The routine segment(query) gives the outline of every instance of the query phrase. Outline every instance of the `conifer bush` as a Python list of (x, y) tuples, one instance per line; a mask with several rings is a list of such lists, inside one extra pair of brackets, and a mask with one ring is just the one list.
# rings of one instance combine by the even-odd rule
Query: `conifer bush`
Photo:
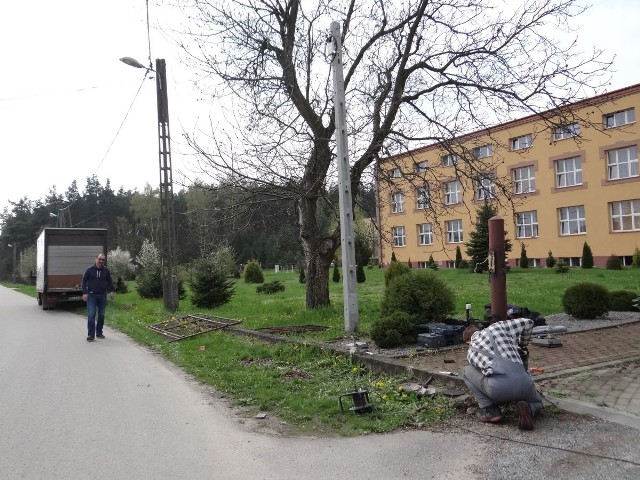
[(372, 340), (381, 348), (393, 348), (408, 343), (415, 342), (416, 338), (415, 332), (409, 315), (404, 312), (397, 311), (389, 315), (377, 319), (372, 323), (370, 333)]
[(385, 286), (388, 286), (392, 279), (396, 278), (396, 277), (401, 275), (410, 274), (411, 270), (404, 264), (396, 261), (397, 262), (391, 262), (390, 264), (384, 272)]
[(620, 312), (635, 311), (634, 301), (638, 296), (635, 292), (620, 290), (610, 292), (610, 311), (618, 311)]
[(244, 277), (245, 283), (264, 283), (264, 275), (262, 270), (257, 260), (249, 260), (245, 267), (244, 273)]
[(229, 302), (234, 293), (235, 288), (234, 281), (228, 278), (228, 265), (221, 265), (215, 261), (215, 258), (205, 258), (197, 260), (194, 264), (190, 281), (191, 293), (191, 303), (198, 308), (215, 308)]
[(399, 311), (407, 313), (410, 317), (411, 322), (415, 324), (444, 321), (454, 310), (455, 306), (453, 290), (432, 272), (427, 270), (420, 270), (410, 274), (400, 275), (393, 279), (386, 288), (381, 305), (381, 317), (389, 316)]
[(584, 282), (573, 285), (566, 289), (562, 297), (562, 304), (566, 313), (578, 319), (593, 319), (597, 317), (605, 315), (609, 312), (611, 299), (608, 290), (603, 286), (587, 282)]
[(283, 291), (285, 290), (285, 286), (279, 281), (277, 280), (272, 282), (263, 284), (256, 287), (256, 292), (264, 294), (272, 294)]
[(612, 254), (607, 260), (606, 265), (606, 269), (611, 270), (622, 270), (623, 267), (620, 258), (617, 256)]

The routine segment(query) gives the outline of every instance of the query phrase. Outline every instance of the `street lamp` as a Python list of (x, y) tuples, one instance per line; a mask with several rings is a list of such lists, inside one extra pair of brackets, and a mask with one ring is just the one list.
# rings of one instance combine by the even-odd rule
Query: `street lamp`
[(124, 57), (119, 59), (127, 65), (137, 68), (142, 68), (156, 73), (156, 83), (158, 123), (159, 157), (160, 181), (161, 232), (163, 295), (164, 305), (167, 310), (173, 311), (177, 310), (179, 301), (178, 290), (176, 236), (170, 142), (168, 102), (166, 76), (166, 65), (164, 59), (156, 59), (156, 66), (155, 71), (150, 64), (147, 68), (131, 57)]

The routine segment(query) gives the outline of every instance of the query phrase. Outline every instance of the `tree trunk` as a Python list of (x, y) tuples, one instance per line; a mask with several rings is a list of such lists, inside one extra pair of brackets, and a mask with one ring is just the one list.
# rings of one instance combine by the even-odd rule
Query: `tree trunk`
[[(330, 305), (329, 292), (329, 274), (330, 266), (336, 249), (325, 249), (321, 248), (316, 251), (309, 250), (310, 255), (306, 255), (307, 272), (306, 283), (306, 309), (312, 309)], [(322, 241), (323, 244), (332, 242)]]

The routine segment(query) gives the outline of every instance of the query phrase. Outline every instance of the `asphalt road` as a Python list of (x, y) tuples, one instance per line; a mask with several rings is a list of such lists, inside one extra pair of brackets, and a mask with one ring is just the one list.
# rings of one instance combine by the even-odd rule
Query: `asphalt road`
[(107, 339), (86, 343), (85, 317), (59, 310), (41, 311), (34, 299), (0, 286), (0, 479), (44, 479), (48, 480), (121, 479), (230, 479), (457, 479), (528, 480), (553, 478), (572, 479), (640, 479), (640, 430), (567, 413), (544, 414), (532, 432), (520, 432), (511, 421), (499, 426), (481, 424), (466, 415), (430, 431), (414, 431), (349, 438), (298, 438), (260, 431), (260, 420), (244, 419), (214, 392), (185, 375), (181, 370), (112, 329), (105, 327)]
[(482, 456), (482, 444), (477, 442), (471, 449), (472, 455), (461, 460), (456, 448), (470, 435), (412, 431), (404, 433), (353, 438), (294, 438), (256, 432), (251, 422), (240, 422), (233, 411), (204, 387), (190, 379), (177, 368), (112, 329), (105, 328), (106, 340), (86, 341), (85, 318), (61, 310), (41, 311), (35, 300), (0, 286), (0, 479), (265, 479), (344, 478), (382, 479), (399, 478), (463, 478), (466, 465)]

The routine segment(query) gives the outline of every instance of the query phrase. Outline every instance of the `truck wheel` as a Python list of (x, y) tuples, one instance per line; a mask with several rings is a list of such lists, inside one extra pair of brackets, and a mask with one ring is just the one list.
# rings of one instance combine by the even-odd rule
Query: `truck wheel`
[(38, 305), (41, 306), (42, 304), (42, 294), (38, 293), (37, 298)]

